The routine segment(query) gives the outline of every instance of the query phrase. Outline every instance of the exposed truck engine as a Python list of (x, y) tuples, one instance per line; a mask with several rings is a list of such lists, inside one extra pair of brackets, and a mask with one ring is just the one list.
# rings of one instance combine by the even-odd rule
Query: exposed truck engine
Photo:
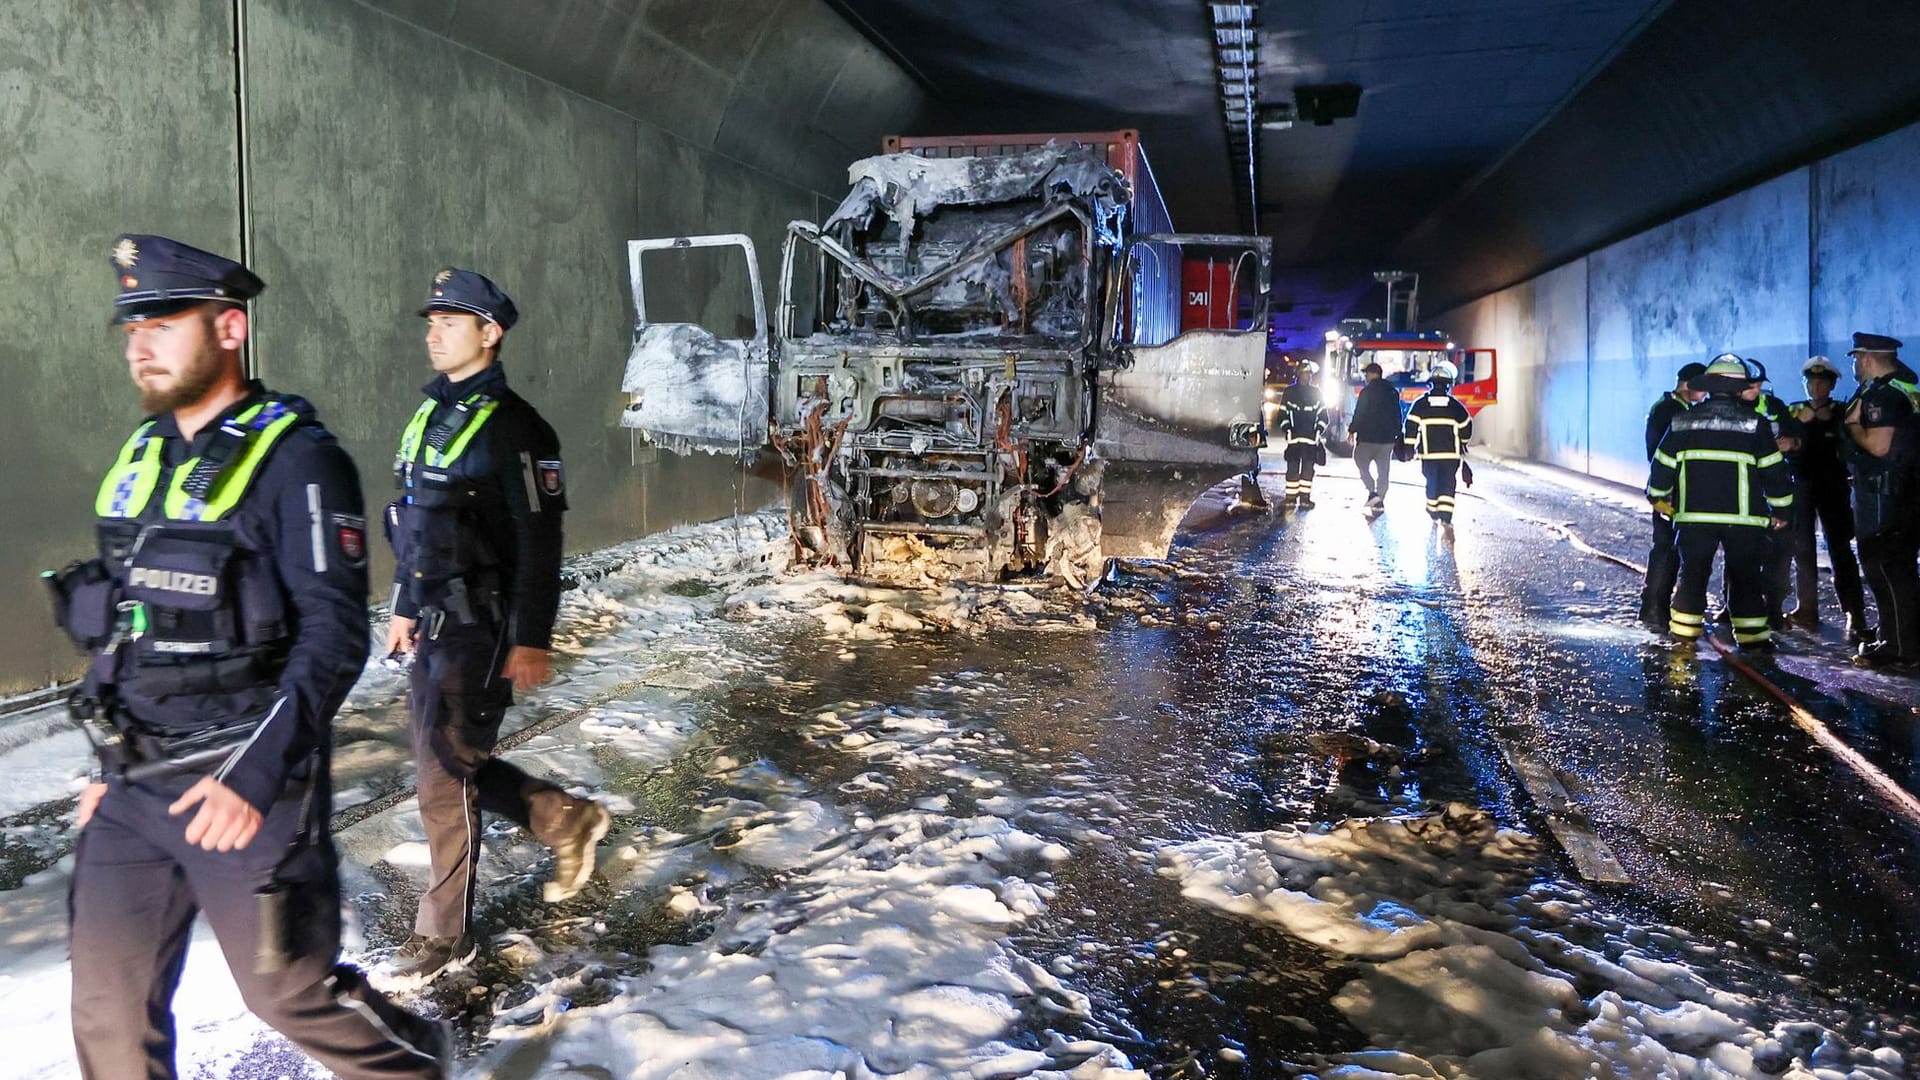
[[(1182, 516), (1202, 490), (1255, 467), (1268, 293), (1268, 244), (1263, 238), (1172, 234), (1133, 132), (1100, 135), (1095, 147), (1030, 136), (992, 137), (996, 154), (933, 155), (967, 147), (964, 140), (931, 140), (850, 166), (851, 191), (824, 223), (791, 222), (779, 261), (779, 302), (768, 320), (752, 240), (740, 235), (637, 240), (628, 245), (637, 323), (622, 389), (631, 396), (621, 421), (669, 450), (750, 455), (782, 477), (800, 559), (882, 579), (988, 581), (1035, 573), (1084, 584), (1112, 557), (1163, 557)], [(734, 246), (744, 254), (755, 306), (753, 337), (728, 339), (694, 324), (648, 320), (644, 264), (651, 253)], [(1181, 331), (1181, 264), (1210, 259), (1228, 294), (1221, 325)]]

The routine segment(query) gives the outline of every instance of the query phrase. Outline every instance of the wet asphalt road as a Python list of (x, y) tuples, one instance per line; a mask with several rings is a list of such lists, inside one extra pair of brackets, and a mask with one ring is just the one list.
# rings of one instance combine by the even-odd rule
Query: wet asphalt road
[[(1576, 549), (1539, 521), (1571, 523), (1597, 548), (1643, 559), (1645, 519), (1630, 508), (1543, 483), (1526, 473), (1483, 465), (1451, 539), (1430, 524), (1403, 468), (1386, 515), (1371, 523), (1359, 511), (1357, 480), (1338, 461), (1310, 511), (1250, 518), (1195, 540), (1174, 559), (1176, 572), (1132, 574), (1103, 592), (1095, 635), (1004, 632), (970, 641), (917, 637), (851, 647), (796, 636), (774, 658), (777, 682), (732, 688), (724, 704), (744, 749), (821, 788), (845, 782), (858, 767), (782, 736), (798, 716), (883, 705), (938, 713), (979, 739), (981, 758), (1011, 789), (1051, 793), (1019, 825), (1066, 840), (1102, 837), (1057, 869), (1051, 914), (1019, 943), (1034, 957), (1085, 956), (1077, 978), (1096, 998), (1094, 1035), (1119, 1045), (1156, 1076), (1287, 1075), (1304, 1055), (1364, 1046), (1328, 1001), (1348, 976), (1340, 961), (1279, 932), (1198, 908), (1137, 854), (1159, 842), (1466, 803), (1544, 837), (1540, 814), (1502, 758), (1503, 743), (1557, 770), (1633, 883), (1597, 891), (1622, 922), (1649, 926), (1716, 985), (1755, 997), (1766, 1020), (1812, 1019), (1849, 1035), (1915, 1015), (1920, 993), (1920, 844), (1861, 785), (1790, 724), (1784, 710), (1705, 650), (1674, 650), (1636, 626), (1638, 578)], [(1916, 727), (1911, 706), (1861, 695), (1821, 698), (1802, 680), (1802, 696), (1911, 785)], [(1329, 757), (1330, 735), (1359, 732), (1406, 754), (1399, 771)], [(954, 784), (936, 776), (901, 783), (888, 802), (954, 794)], [(1549, 843), (1533, 884), (1570, 880), (1574, 867)], [(1841, 659), (1841, 648), (1801, 639), (1786, 648)]]
[[(1021, 827), (1068, 842), (1075, 855), (1051, 871), (1051, 908), (1015, 944), (1032, 958), (1076, 957), (1075, 983), (1095, 998), (1089, 1034), (1120, 1046), (1155, 1076), (1286, 1076), (1304, 1056), (1364, 1046), (1329, 1000), (1352, 973), (1341, 960), (1284, 933), (1194, 905), (1141, 854), (1164, 842), (1465, 803), (1544, 837), (1541, 815), (1503, 759), (1503, 745), (1557, 770), (1633, 883), (1594, 892), (1626, 924), (1676, 929), (1672, 950), (1697, 964), (1712, 983), (1762, 1000), (1769, 1019), (1812, 1019), (1844, 1033), (1920, 1012), (1920, 840), (1713, 653), (1662, 646), (1633, 622), (1639, 581), (1626, 571), (1578, 551), (1543, 523), (1570, 523), (1592, 545), (1640, 561), (1647, 524), (1630, 506), (1551, 485), (1525, 472), (1483, 465), (1450, 539), (1425, 519), (1415, 470), (1402, 467), (1385, 517), (1363, 517), (1349, 464), (1337, 461), (1318, 484), (1316, 510), (1246, 518), (1181, 548), (1169, 569), (1125, 575), (1095, 600), (1099, 629), (1091, 634), (1001, 630), (981, 638), (923, 635), (849, 644), (803, 629), (744, 628), (764, 657), (751, 674), (698, 699), (702, 730), (684, 766), (611, 780), (642, 805), (636, 821), (678, 829), (693, 805), (731, 792), (702, 764), (717, 753), (766, 762), (821, 792), (849, 783), (866, 765), (807, 736), (807, 719), (823, 711), (919, 710), (946, 719), (970, 780), (939, 771), (901, 771), (889, 791), (860, 797), (875, 814), (943, 797), (962, 815), (972, 792), (1024, 792)], [(1913, 705), (1877, 686), (1816, 685), (1781, 662), (1768, 670), (1887, 770), (1914, 788), (1920, 745)], [(355, 780), (371, 795), (404, 781), (404, 757), (369, 734)], [(699, 930), (666, 918), (633, 921), (618, 944), (631, 955)], [(1398, 771), (1333, 757), (1348, 734), (1361, 733), (1404, 756)], [(1551, 846), (1516, 889), (1562, 887), (1573, 866)], [(497, 929), (542, 917), (510, 897), (481, 916)], [(1840, 647), (1794, 636), (1786, 648), (1840, 664)], [(1060, 1020), (1036, 1013), (1034, 1032)]]

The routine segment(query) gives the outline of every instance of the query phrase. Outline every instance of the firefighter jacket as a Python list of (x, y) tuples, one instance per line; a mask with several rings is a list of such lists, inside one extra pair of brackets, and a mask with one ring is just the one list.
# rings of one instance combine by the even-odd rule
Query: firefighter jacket
[(1301, 381), (1287, 389), (1283, 402), (1279, 427), (1289, 445), (1303, 444), (1314, 445), (1319, 443), (1327, 425), (1319, 388), (1310, 381)]
[(535, 409), (508, 386), (504, 370), (496, 363), (456, 385), (441, 375), (423, 389), (427, 396), (404, 431), (393, 469), (399, 495), (387, 510), (387, 530), (396, 555), (393, 614), (410, 619), (431, 608), (467, 624), (484, 619), (507, 626), (509, 644), (547, 649), (558, 604), (565, 484), (557, 436)]
[(1736, 397), (1716, 395), (1675, 417), (1654, 456), (1647, 491), (1650, 500), (1672, 504), (1675, 525), (1710, 524), (1768, 527), (1772, 518), (1785, 518), (1793, 502), (1793, 482), (1769, 421), (1750, 404)]
[(1754, 404), (1755, 409), (1768, 420), (1774, 437), (1798, 439), (1804, 436), (1804, 427), (1787, 404), (1771, 392), (1763, 391)]
[(1466, 408), (1445, 389), (1436, 388), (1412, 404), (1407, 414), (1403, 431), (1404, 442), (1413, 448), (1416, 458), (1423, 460), (1457, 460), (1463, 457), (1472, 434), (1472, 420)]
[(1650, 463), (1661, 440), (1665, 435), (1674, 417), (1690, 408), (1690, 403), (1676, 392), (1670, 391), (1662, 396), (1650, 409), (1646, 420), (1645, 446), (1647, 459)]
[[(101, 748), (109, 766), (191, 759), (263, 813), (324, 756), (332, 716), (362, 670), (368, 651), (365, 519), (357, 470), (303, 399), (271, 394), (254, 382), (248, 395), (187, 441), (170, 413), (148, 418), (128, 439), (98, 491), (95, 504), (98, 557), (48, 575), (60, 624), (93, 659), (78, 699), (104, 713), (121, 735)], [(199, 776), (183, 768), (167, 784), (182, 791)]]

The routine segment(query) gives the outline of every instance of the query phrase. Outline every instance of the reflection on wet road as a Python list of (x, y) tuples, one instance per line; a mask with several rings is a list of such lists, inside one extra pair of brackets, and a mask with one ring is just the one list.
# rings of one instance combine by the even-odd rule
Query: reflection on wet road
[[(1467, 497), (1453, 538), (1422, 515), (1416, 493), (1396, 491), (1388, 514), (1369, 521), (1340, 478), (1322, 480), (1317, 510), (1247, 521), (1195, 542), (1170, 571), (1131, 574), (1102, 594), (1099, 632), (1090, 637), (1006, 632), (975, 640), (911, 638), (852, 648), (802, 637), (779, 652), (780, 681), (760, 693), (735, 689), (727, 705), (749, 745), (817, 787), (846, 783), (848, 763), (771, 740), (790, 719), (859, 703), (919, 710), (974, 732), (997, 784), (1030, 798), (1016, 824), (1068, 844), (1075, 853), (1049, 877), (1058, 892), (1047, 916), (1018, 939), (1024, 952), (1074, 973), (1097, 1000), (1090, 1029), (1157, 1075), (1280, 1075), (1315, 1055), (1366, 1045), (1335, 996), (1357, 974), (1350, 958), (1300, 936), (1191, 903), (1174, 875), (1149, 872), (1158, 852), (1207, 838), (1464, 805), (1541, 835), (1536, 810), (1501, 760), (1501, 739), (1556, 769), (1631, 877), (1632, 885), (1599, 893), (1567, 883), (1572, 868), (1550, 845), (1494, 874), (1508, 896), (1553, 896), (1593, 938), (1582, 946), (1645, 963), (1684, 963), (1718, 989), (1752, 999), (1755, 1024), (1814, 1019), (1853, 1039), (1914, 1047), (1899, 1021), (1920, 1001), (1913, 979), (1920, 966), (1920, 860), (1909, 835), (1785, 721), (1780, 708), (1707, 653), (1675, 655), (1631, 622), (1639, 582), (1502, 508), (1519, 503), (1528, 516), (1580, 522), (1591, 537), (1633, 555), (1642, 520), (1624, 507), (1539, 485), (1512, 471), (1482, 467), (1479, 488), (1495, 501)], [(1858, 725), (1894, 741), (1911, 735), (1911, 714), (1851, 701)], [(893, 789), (898, 801), (978, 795), (934, 775)], [(1495, 905), (1523, 927), (1544, 915)]]

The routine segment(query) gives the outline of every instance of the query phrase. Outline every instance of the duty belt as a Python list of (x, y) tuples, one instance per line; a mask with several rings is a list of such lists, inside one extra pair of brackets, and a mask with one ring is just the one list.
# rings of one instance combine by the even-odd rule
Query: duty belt
[(258, 725), (250, 720), (192, 732), (164, 733), (142, 724), (126, 713), (110, 693), (104, 695), (82, 687), (68, 697), (68, 711), (89, 738), (104, 773), (130, 781), (154, 780), (174, 775), (208, 771), (251, 738)]

